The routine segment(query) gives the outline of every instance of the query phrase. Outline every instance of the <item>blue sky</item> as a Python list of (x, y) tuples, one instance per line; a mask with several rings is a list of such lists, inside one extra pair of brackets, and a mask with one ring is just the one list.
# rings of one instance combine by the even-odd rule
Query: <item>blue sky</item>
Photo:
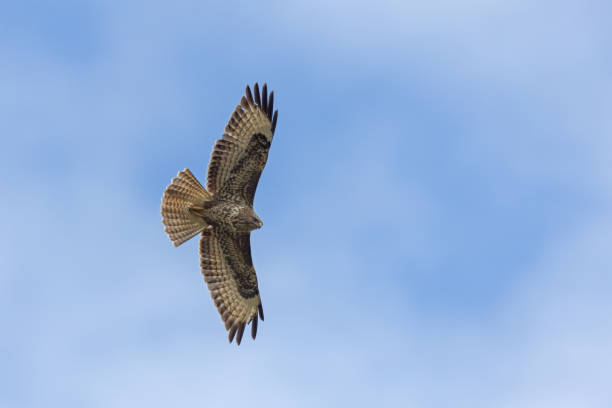
[[(611, 407), (609, 379), (612, 374), (612, 210), (612, 86), (611, 7), (604, 2), (440, 1), (416, 5), (391, 0), (378, 2), (172, 2), (14, 2), (0, 6), (0, 111), (3, 235), (0, 239), (0, 352), (0, 407), (238, 406), (379, 406), (386, 404), (409, 407)], [(247, 84), (268, 82), (279, 110), (277, 133), (254, 205), (266, 226), (253, 234), (253, 254), (266, 316), (256, 341), (231, 346), (200, 275), (196, 240), (173, 249), (160, 224), (159, 207), (162, 190), (177, 172), (187, 166), (203, 181), (210, 152)]]

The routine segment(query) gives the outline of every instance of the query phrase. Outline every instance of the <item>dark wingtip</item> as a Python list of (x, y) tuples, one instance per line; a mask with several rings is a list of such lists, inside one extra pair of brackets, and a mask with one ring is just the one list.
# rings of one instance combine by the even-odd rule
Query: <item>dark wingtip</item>
[(262, 304), (261, 303), (258, 305), (259, 317), (260, 317), (263, 322), (264, 320), (264, 316)]
[(244, 95), (241, 99), (241, 106), (245, 108), (248, 108), (248, 102), (245, 96)]
[(259, 105), (261, 104), (261, 100), (260, 96), (259, 87), (258, 83), (255, 83), (253, 88), (255, 100), (256, 104)]
[(258, 317), (256, 313), (251, 324), (251, 335), (253, 340), (255, 340), (257, 332), (258, 322)]
[(230, 344), (233, 340), (235, 335), (238, 328), (238, 325), (236, 324), (234, 325), (233, 325), (229, 332), (228, 339)]
[(265, 82), (262, 89), (262, 107), (264, 112), (267, 112), (268, 104), (267, 85)]
[(250, 105), (254, 105), (253, 97), (251, 91), (250, 87), (247, 84), (246, 88), (245, 93), (248, 101)]
[(278, 115), (278, 111), (277, 109), (274, 113), (272, 120), (271, 129), (272, 133), (276, 132), (275, 131), (277, 120)]
[(246, 323), (241, 323), (238, 328), (238, 331), (236, 337), (236, 341), (237, 345), (240, 345), (243, 335)]
[(268, 119), (270, 120), (272, 119), (272, 115), (274, 102), (274, 93), (275, 92), (271, 91), (269, 96), (268, 107), (267, 111)]

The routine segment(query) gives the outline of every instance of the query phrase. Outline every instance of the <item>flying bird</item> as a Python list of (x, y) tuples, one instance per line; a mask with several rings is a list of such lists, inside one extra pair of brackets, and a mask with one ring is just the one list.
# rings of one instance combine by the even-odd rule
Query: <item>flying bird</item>
[(229, 333), (228, 338), (230, 343), (235, 339), (240, 344), (246, 325), (250, 323), (252, 339), (256, 337), (259, 317), (263, 321), (264, 317), (256, 275), (251, 256), (250, 233), (264, 225), (253, 209), (254, 196), (262, 172), (265, 166), (276, 126), (278, 111), (273, 112), (274, 92), (267, 93), (267, 84), (263, 85), (261, 94), (256, 82), (251, 93), (249, 86), (230, 118), (222, 138), (216, 141), (208, 167), (206, 189), (202, 186), (188, 168), (180, 171), (167, 187), (162, 196), (161, 213), (165, 231), (175, 246), (179, 246), (196, 235), (201, 234), (199, 247), (201, 271), (216, 306)]

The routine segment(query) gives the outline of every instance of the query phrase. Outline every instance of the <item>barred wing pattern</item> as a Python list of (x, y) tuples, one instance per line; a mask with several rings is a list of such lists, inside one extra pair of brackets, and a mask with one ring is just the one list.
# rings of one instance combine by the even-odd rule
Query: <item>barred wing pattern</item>
[(274, 135), (278, 114), (278, 110), (273, 113), (274, 93), (267, 94), (267, 85), (263, 84), (261, 96), (258, 84), (254, 84), (254, 94), (247, 85), (246, 90), (246, 96), (242, 97), (241, 104), (237, 106), (225, 128), (225, 132), (221, 139), (217, 140), (212, 153), (207, 175), (207, 189), (219, 199), (241, 202), (252, 206), (258, 181), (267, 160), (268, 152)]
[[(253, 94), (247, 85), (245, 95), (233, 113), (226, 127), (222, 139), (217, 141), (212, 153), (207, 176), (207, 189), (217, 200), (252, 206), (258, 182), (266, 163), (276, 124), (278, 111), (273, 112), (274, 94), (267, 95), (267, 85), (263, 84), (261, 96), (258, 84), (254, 84)], [(236, 337), (236, 343), (240, 344), (246, 325), (251, 323), (251, 335), (255, 340), (259, 318), (263, 319), (263, 310), (257, 284), (257, 279), (251, 256), (250, 234), (234, 234), (218, 228), (204, 230), (200, 243), (201, 270), (214, 302), (223, 320), (231, 343)]]
[(251, 322), (251, 335), (254, 340), (257, 332), (258, 317), (264, 320), (263, 310), (257, 286), (257, 280), (250, 256), (250, 234), (236, 236), (207, 230), (202, 233), (200, 244), (201, 266), (205, 281), (211, 293), (212, 298), (225, 324), (225, 328), (229, 331), (229, 341), (232, 342), (235, 335), (237, 345), (241, 342), (245, 326)]

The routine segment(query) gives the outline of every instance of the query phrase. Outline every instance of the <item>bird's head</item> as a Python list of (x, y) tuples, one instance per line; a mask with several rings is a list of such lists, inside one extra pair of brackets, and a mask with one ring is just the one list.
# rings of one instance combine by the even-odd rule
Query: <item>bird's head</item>
[(237, 231), (244, 232), (249, 232), (253, 230), (261, 228), (263, 224), (263, 222), (251, 208), (245, 208), (239, 212), (238, 216), (234, 222), (234, 226)]

